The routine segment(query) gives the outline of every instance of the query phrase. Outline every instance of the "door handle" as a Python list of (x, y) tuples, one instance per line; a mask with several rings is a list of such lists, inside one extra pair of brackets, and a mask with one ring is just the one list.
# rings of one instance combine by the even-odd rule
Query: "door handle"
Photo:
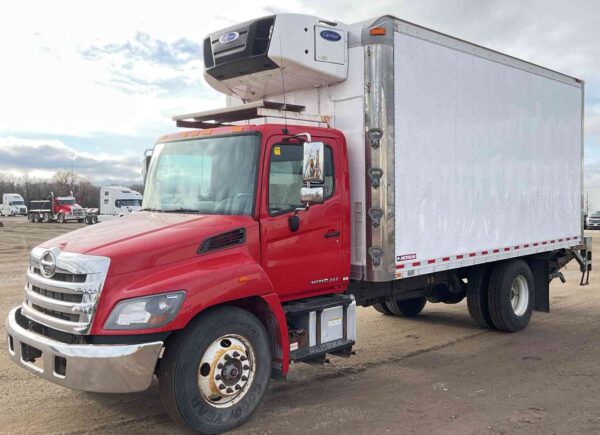
[(323, 237), (328, 238), (332, 238), (340, 236), (340, 232), (338, 231), (328, 231), (328, 232), (324, 234), (326, 235)]

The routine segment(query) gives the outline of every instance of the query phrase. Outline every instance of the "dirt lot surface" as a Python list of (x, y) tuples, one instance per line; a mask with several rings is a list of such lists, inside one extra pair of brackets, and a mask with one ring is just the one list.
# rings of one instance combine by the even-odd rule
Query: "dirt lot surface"
[[(464, 303), (456, 305), (428, 304), (421, 317), (411, 320), (384, 316), (367, 307), (358, 309), (358, 342), (355, 356), (349, 359), (334, 358), (325, 366), (294, 365), (286, 382), (272, 382), (263, 404), (247, 424), (234, 432), (239, 434), (320, 433), (334, 434), (361, 433), (454, 433), (458, 434), (481, 433), (600, 433), (600, 293), (598, 275), (593, 274), (589, 286), (580, 288), (578, 266), (573, 262), (566, 273), (567, 283), (552, 282), (552, 313), (535, 313), (528, 329), (515, 335), (479, 329), (471, 321)], [(75, 392), (49, 383), (12, 364), (4, 350), (0, 356), (0, 433), (187, 433), (171, 422), (161, 406), (156, 382), (144, 394), (108, 395)], [(4, 320), (9, 309), (21, 302), (28, 251), (38, 243), (55, 235), (79, 228), (79, 224), (31, 224), (20, 218), (5, 218), (0, 229), (0, 315)]]

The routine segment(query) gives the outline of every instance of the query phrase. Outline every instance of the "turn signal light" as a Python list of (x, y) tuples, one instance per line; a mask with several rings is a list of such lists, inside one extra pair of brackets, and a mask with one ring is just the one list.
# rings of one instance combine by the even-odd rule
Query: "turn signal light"
[(369, 34), (372, 36), (384, 36), (386, 33), (386, 29), (382, 27), (376, 27), (369, 29)]

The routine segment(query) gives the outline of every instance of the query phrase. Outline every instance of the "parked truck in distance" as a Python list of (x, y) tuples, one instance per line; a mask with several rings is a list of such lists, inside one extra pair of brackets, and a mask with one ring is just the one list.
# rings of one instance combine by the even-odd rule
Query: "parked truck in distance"
[(160, 137), (152, 151), (145, 154), (143, 210), (105, 224), (87, 227), (43, 243), (32, 249), (23, 303), (7, 314), (8, 352), (15, 364), (61, 386), (87, 391), (121, 393), (145, 390), (157, 375), (162, 400), (171, 418), (203, 433), (219, 433), (241, 425), (257, 409), (271, 378), (284, 379), (292, 363), (322, 363), (328, 355), (350, 356), (357, 338), (356, 306), (370, 307), (387, 316), (417, 316), (427, 303), (454, 304), (466, 299), (469, 314), (478, 326), (512, 333), (526, 329), (534, 311), (549, 311), (550, 283), (570, 260), (578, 261), (584, 285), (591, 269), (591, 239), (584, 237), (582, 195), (583, 81), (386, 15), (350, 25), (299, 14), (277, 14), (233, 26), (208, 35), (204, 42), (205, 77), (209, 84), (229, 97), (226, 108), (175, 116), (177, 126), (189, 129)]
[(85, 223), (89, 225), (110, 220), (117, 217), (122, 217), (134, 212), (141, 210), (142, 200), (142, 194), (125, 186), (102, 186), (100, 189), (99, 208), (91, 208), (85, 209)]
[(21, 195), (13, 193), (7, 193), (2, 195), (2, 203), (0, 206), (0, 214), (4, 216), (10, 216), (27, 215), (27, 207), (23, 198)]
[(29, 221), (35, 223), (46, 222), (55, 222), (64, 223), (75, 220), (81, 223), (84, 221), (84, 211), (72, 194), (69, 196), (55, 196), (53, 192), (46, 200), (29, 200), (29, 209), (27, 215)]

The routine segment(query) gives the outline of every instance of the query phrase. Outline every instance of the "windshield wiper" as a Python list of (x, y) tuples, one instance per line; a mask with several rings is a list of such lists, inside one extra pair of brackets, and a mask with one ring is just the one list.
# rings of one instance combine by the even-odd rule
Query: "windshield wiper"
[(140, 210), (143, 211), (158, 212), (160, 213), (164, 211), (162, 209), (152, 208), (144, 208)]
[(176, 209), (165, 210), (167, 211), (165, 212), (182, 213), (200, 213), (200, 211), (195, 209), (182, 208), (178, 208)]

